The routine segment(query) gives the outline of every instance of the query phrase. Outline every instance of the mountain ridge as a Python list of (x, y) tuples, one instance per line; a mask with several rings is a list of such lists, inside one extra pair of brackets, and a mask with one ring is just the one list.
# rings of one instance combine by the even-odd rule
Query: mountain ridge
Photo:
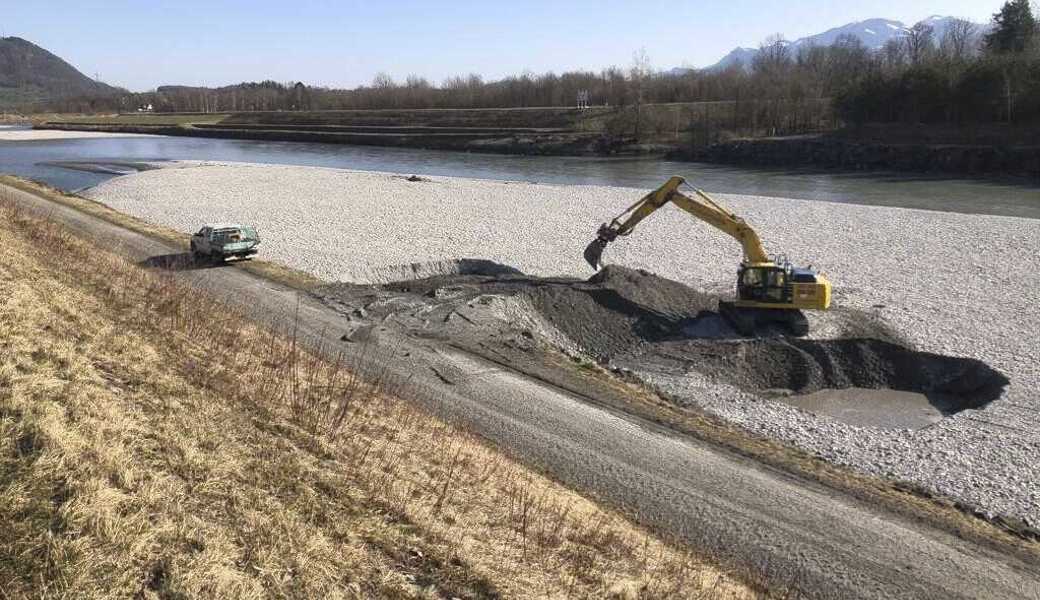
[[(959, 18), (950, 16), (933, 15), (912, 25), (908, 25), (900, 21), (883, 18), (873, 18), (849, 23), (791, 41), (790, 46), (795, 48), (808, 45), (825, 46), (832, 45), (841, 35), (852, 35), (861, 41), (867, 48), (875, 50), (882, 48), (889, 40), (903, 36), (913, 25), (922, 24), (931, 26), (936, 40), (940, 39), (951, 23)], [(738, 64), (748, 67), (759, 49), (752, 47), (736, 47), (715, 63), (702, 69), (710, 71), (724, 70)], [(990, 25), (975, 23), (981, 33), (985, 31)], [(674, 72), (687, 69), (674, 69), (668, 72)]]

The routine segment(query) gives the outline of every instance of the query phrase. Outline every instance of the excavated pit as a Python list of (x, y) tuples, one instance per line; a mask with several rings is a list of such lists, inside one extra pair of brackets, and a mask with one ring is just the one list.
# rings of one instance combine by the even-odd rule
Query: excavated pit
[(850, 424), (889, 428), (922, 428), (963, 410), (981, 408), (1000, 397), (1008, 379), (981, 361), (917, 351), (883, 340), (867, 338), (816, 340), (777, 337), (768, 339), (698, 340), (673, 341), (655, 345), (637, 361), (645, 368), (669, 372), (694, 371), (714, 381), (731, 385), (760, 396), (784, 402), (807, 411), (828, 416)]
[(656, 373), (690, 379), (692, 391), (707, 383), (727, 386), (856, 425), (902, 428), (921, 428), (965, 409), (980, 408), (999, 397), (1009, 380), (979, 360), (917, 351), (881, 319), (873, 314), (839, 307), (810, 317), (812, 326), (826, 332), (829, 339), (790, 338), (778, 329), (762, 329), (752, 338), (740, 336), (715, 311), (720, 297), (644, 271), (609, 265), (588, 280), (531, 277), (498, 265), (485, 271), (483, 263), (472, 262), (464, 272), (373, 286), (330, 285), (319, 295), (339, 306), (352, 306), (356, 314), (367, 314), (471, 347), (514, 349), (526, 339), (542, 336), (550, 344), (591, 357), (604, 366), (622, 368), (639, 376)]
[(621, 364), (636, 372), (695, 373), (704, 378), (856, 425), (918, 429), (966, 409), (980, 408), (999, 397), (1009, 380), (983, 362), (974, 359), (921, 352), (908, 347), (902, 336), (874, 315), (839, 308), (811, 317), (837, 334), (836, 339), (789, 338), (780, 329), (765, 329), (750, 339), (739, 335), (715, 311), (719, 297), (646, 272), (611, 266), (581, 284), (535, 290), (529, 293), (541, 315), (603, 364)]

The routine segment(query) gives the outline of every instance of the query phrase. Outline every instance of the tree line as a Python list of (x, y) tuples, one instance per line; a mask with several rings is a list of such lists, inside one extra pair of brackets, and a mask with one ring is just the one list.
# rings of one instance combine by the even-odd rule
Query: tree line
[[(347, 90), (269, 81), (216, 88), (162, 87), (147, 93), (61, 100), (46, 109), (72, 111), (133, 110), (150, 104), (156, 112), (204, 112), (387, 109), (550, 107), (573, 106), (580, 92), (587, 92), (588, 105), (624, 108), (637, 137), (671, 131), (704, 129), (713, 138), (720, 130), (754, 135), (796, 133), (833, 128), (843, 122), (853, 124), (876, 122), (949, 123), (1037, 120), (1040, 112), (1040, 36), (1028, 0), (1009, 0), (994, 18), (992, 30), (986, 35), (969, 21), (955, 21), (938, 37), (929, 25), (920, 23), (879, 50), (870, 50), (855, 36), (842, 36), (829, 46), (797, 46), (777, 35), (763, 42), (750, 64), (714, 70), (680, 69), (666, 72), (654, 71), (644, 51), (637, 52), (628, 68), (611, 67), (598, 72), (528, 73), (489, 82), (477, 74), (452, 76), (437, 84), (413, 74), (400, 81), (383, 72), (376, 75), (370, 84)], [(716, 108), (675, 113), (675, 118), (653, 110), (643, 119), (641, 106), (668, 103), (719, 103)]]
[(1040, 31), (1028, 0), (1009, 0), (994, 17), (991, 31), (983, 35), (973, 23), (958, 20), (938, 38), (931, 27), (920, 23), (899, 40), (895, 40), (874, 55), (856, 59), (853, 72), (859, 75), (835, 91), (834, 106), (841, 117), (850, 124), (882, 123), (970, 124), (1035, 122), (1040, 119)]
[[(624, 129), (631, 122), (629, 134), (653, 134), (678, 129), (687, 130), (695, 123), (714, 123), (708, 130), (737, 129), (747, 132), (791, 133), (829, 125), (828, 89), (811, 86), (806, 78), (764, 63), (746, 68), (736, 64), (725, 70), (680, 70), (665, 72), (652, 70), (645, 52), (639, 51), (628, 68), (610, 67), (599, 72), (525, 73), (489, 82), (476, 73), (449, 77), (436, 86), (425, 78), (412, 75), (399, 82), (384, 72), (376, 75), (370, 84), (346, 90), (271, 81), (240, 84), (218, 88), (164, 86), (150, 92), (96, 97), (77, 97), (51, 101), (44, 110), (60, 112), (131, 112), (150, 105), (155, 112), (199, 112), (349, 110), (385, 109), (574, 107), (579, 93), (585, 92), (589, 106), (618, 108), (616, 128)], [(719, 103), (716, 107), (676, 110), (676, 116), (646, 106), (671, 103)]]

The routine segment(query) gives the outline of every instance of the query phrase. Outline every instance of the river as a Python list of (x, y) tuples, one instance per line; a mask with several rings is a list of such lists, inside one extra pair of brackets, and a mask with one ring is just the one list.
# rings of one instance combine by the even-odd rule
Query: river
[(70, 192), (92, 186), (118, 174), (78, 171), (53, 164), (62, 161), (85, 162), (167, 160), (205, 160), (287, 164), (403, 173), (562, 184), (585, 184), (643, 188), (654, 188), (673, 175), (683, 175), (694, 185), (710, 192), (745, 194), (1007, 216), (1040, 218), (1040, 184), (1023, 181), (987, 181), (898, 174), (824, 172), (742, 168), (638, 158), (542, 157), (293, 142), (274, 142), (180, 137), (142, 136), (24, 141), (0, 141), (0, 172), (37, 179)]

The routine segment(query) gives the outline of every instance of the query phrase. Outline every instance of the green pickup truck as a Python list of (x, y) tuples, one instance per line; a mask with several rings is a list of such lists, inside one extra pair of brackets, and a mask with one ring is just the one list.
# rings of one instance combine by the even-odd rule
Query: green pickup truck
[(255, 228), (236, 224), (211, 224), (204, 227), (192, 236), (190, 244), (191, 253), (194, 259), (206, 258), (217, 261), (223, 261), (229, 258), (246, 258), (256, 253), (260, 240)]

